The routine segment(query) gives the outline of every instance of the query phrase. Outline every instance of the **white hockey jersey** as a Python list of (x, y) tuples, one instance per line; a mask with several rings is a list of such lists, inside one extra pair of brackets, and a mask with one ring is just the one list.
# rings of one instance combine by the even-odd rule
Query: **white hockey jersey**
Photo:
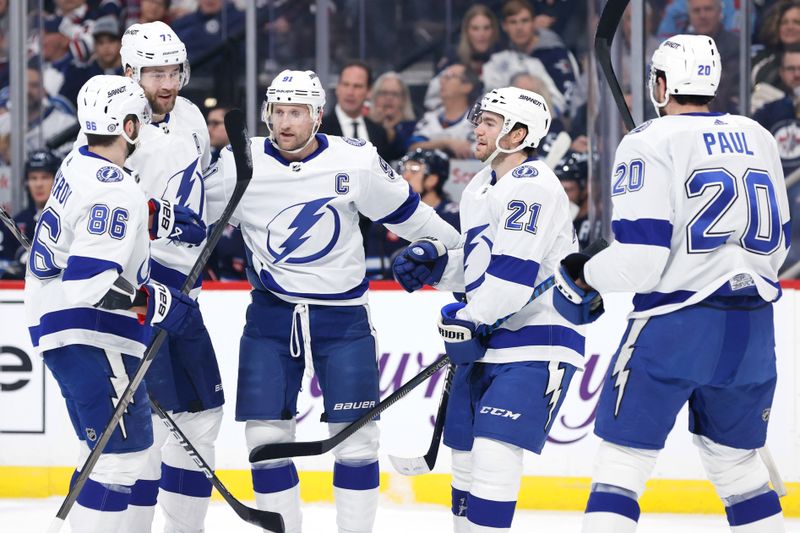
[(93, 307), (109, 290), (119, 274), (137, 288), (149, 278), (150, 241), (148, 231), (148, 210), (144, 196), (132, 175), (106, 159), (91, 153), (86, 146), (74, 149), (63, 162), (55, 178), (50, 196), (39, 218), (29, 257), (25, 288), (25, 305), (27, 322), (33, 345), (39, 352), (71, 344), (83, 344), (141, 357), (151, 335), (149, 327), (140, 324), (135, 314), (127, 311), (108, 311)]
[[(317, 134), (318, 149), (301, 162), (286, 161), (266, 137), (251, 138), (251, 145), (254, 173), (247, 191), (234, 212), (231, 223), (240, 227), (248, 252), (248, 260), (259, 280), (250, 280), (289, 302), (328, 305), (357, 305), (367, 302), (367, 284), (363, 240), (358, 224), (359, 212), (376, 222), (384, 224), (393, 232), (410, 241), (426, 236), (436, 237), (449, 246), (456, 247), (459, 239), (457, 231), (437, 216), (390, 166), (379, 157), (374, 146), (362, 140)], [(231, 196), (236, 180), (235, 163), (230, 149), (224, 149), (206, 177), (209, 212), (217, 217)]]
[(451, 124), (443, 124), (444, 116), (443, 111), (432, 111), (424, 114), (415, 127), (413, 134), (408, 143), (412, 144), (417, 142), (432, 141), (449, 138), (453, 138), (466, 140), (474, 144), (475, 140), (474, 130), (475, 126), (468, 120), (466, 112), (458, 121)]
[(617, 148), (611, 186), (615, 243), (587, 263), (585, 270), (586, 282), (601, 292), (635, 292), (633, 317), (663, 314), (699, 302), (714, 293), (721, 295), (758, 294), (767, 302), (779, 299), (778, 269), (785, 259), (790, 242), (789, 208), (778, 149), (771, 134), (750, 118), (727, 114), (705, 113), (662, 117), (643, 124), (629, 133)]
[(569, 201), (558, 179), (544, 163), (535, 159), (530, 159), (499, 178), (488, 165), (474, 176), (463, 192), (460, 207), (463, 249), (449, 251), (448, 263), (442, 280), (436, 288), (466, 293), (468, 304), (456, 316), (479, 324), (492, 325), (499, 319), (515, 313), (490, 336), (488, 350), (480, 362), (501, 363), (535, 360), (565, 361), (579, 368), (583, 366), (584, 340), (583, 328), (569, 323), (552, 306), (552, 291), (547, 291), (528, 305), (533, 288), (552, 275), (563, 257), (578, 250), (570, 213)]
[[(179, 96), (173, 109), (162, 122), (150, 124), (140, 131), (141, 139), (134, 153), (126, 162), (126, 166), (138, 174), (139, 184), (147, 198), (165, 199), (175, 204), (186, 206), (201, 216), (206, 224), (213, 223), (214, 219), (209, 219), (206, 211), (203, 175), (211, 160), (210, 142), (206, 123), (199, 109), (187, 99)], [(172, 287), (180, 288), (201, 251), (203, 246), (189, 246), (165, 239), (160, 239), (152, 242), (152, 279)], [(85, 142), (85, 137), (80, 136), (78, 142)], [(202, 280), (198, 278), (195, 287), (199, 286)]]

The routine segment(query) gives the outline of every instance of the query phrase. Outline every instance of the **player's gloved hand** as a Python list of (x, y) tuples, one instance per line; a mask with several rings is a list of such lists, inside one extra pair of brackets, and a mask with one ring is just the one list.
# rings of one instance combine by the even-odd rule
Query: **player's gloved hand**
[(412, 243), (401, 252), (392, 264), (392, 270), (395, 278), (402, 287), (408, 292), (413, 292), (420, 289), (425, 285), (436, 285), (440, 280), (447, 264), (448, 256), (446, 247), (439, 241), (433, 238), (424, 238)]
[(184, 294), (177, 290), (152, 280), (142, 287), (148, 293), (146, 321), (151, 325), (165, 330), (171, 334), (179, 336), (186, 330), (202, 324), (202, 317), (197, 302), (189, 296)]
[(456, 318), (456, 313), (467, 305), (461, 302), (455, 302), (444, 306), (441, 310), (438, 326), (440, 334), (443, 338), (447, 355), (454, 364), (467, 364), (481, 359), (486, 351), (486, 346), (478, 330), (478, 326), (473, 322)]
[(603, 314), (604, 310), (602, 298), (598, 292), (587, 286), (583, 280), (584, 266), (590, 257), (582, 253), (572, 253), (561, 261), (561, 265), (554, 274), (556, 291), (553, 296), (553, 304), (557, 311), (570, 322), (577, 325), (587, 324), (593, 322)]
[(199, 215), (187, 207), (175, 204), (163, 199), (150, 199), (148, 203), (149, 211), (152, 216), (152, 221), (150, 229), (150, 236), (151, 240), (164, 238), (192, 245), (199, 245), (205, 240), (207, 232), (206, 226)]

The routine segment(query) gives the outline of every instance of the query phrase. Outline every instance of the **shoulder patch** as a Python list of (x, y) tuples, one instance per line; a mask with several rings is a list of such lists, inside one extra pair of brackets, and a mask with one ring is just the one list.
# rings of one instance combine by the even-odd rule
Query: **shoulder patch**
[(100, 182), (109, 183), (122, 181), (123, 177), (122, 171), (116, 167), (110, 166), (104, 166), (97, 171), (96, 176)]
[(633, 134), (638, 133), (645, 130), (646, 129), (653, 123), (654, 119), (651, 119), (641, 124), (629, 132), (629, 134)]
[(382, 157), (378, 157), (380, 166), (386, 175), (388, 181), (392, 182), (397, 181), (400, 177), (392, 168)]
[(538, 174), (538, 170), (534, 167), (530, 165), (522, 165), (512, 170), (512, 176), (516, 178), (525, 178), (536, 177)]
[(351, 145), (360, 147), (365, 145), (366, 141), (362, 139), (356, 138), (346, 137), (342, 137), (345, 142)]

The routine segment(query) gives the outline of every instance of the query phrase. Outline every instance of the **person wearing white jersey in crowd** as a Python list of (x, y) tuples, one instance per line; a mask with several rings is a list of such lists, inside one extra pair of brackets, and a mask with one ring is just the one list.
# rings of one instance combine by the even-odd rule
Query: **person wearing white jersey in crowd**
[[(142, 128), (138, 149), (125, 163), (138, 174), (139, 184), (149, 201), (154, 223), (151, 229), (151, 278), (179, 290), (201, 250), (202, 240), (192, 245), (184, 244), (180, 228), (169, 224), (169, 214), (198, 218), (198, 225), (213, 222), (207, 215), (202, 174), (210, 163), (210, 142), (204, 118), (196, 106), (177, 93), (190, 79), (186, 48), (171, 28), (162, 22), (130, 25), (122, 37), (121, 55), (124, 72), (142, 87), (153, 111), (153, 122)], [(207, 462), (214, 467), (214, 444), (221, 424), (224, 396), (215, 353), (204, 323), (198, 320), (195, 330), (186, 329), (181, 336), (169, 335), (148, 371), (146, 381), (150, 393), (170, 415)], [(212, 485), (160, 420), (154, 418), (155, 445), (151, 448), (148, 463), (134, 489), (123, 533), (150, 533), (157, 499), (164, 512), (167, 531), (203, 532), (203, 525)], [(200, 278), (190, 295), (196, 297), (199, 292)]]
[[(325, 91), (314, 72), (284, 70), (269, 86), (262, 114), (270, 135), (251, 139), (254, 174), (248, 189), (230, 221), (241, 228), (248, 255), (248, 277), (254, 289), (240, 348), (236, 419), (244, 422), (248, 449), (267, 443), (291, 441), (295, 438), (297, 398), (304, 370), (316, 372), (323, 394), (325, 411), (322, 417), (332, 435), (373, 407), (379, 399), (376, 345), (367, 305), (367, 284), (363, 243), (358, 224), (359, 212), (410, 241), (431, 234), (451, 247), (458, 246), (458, 233), (438, 216), (378, 154), (373, 145), (360, 139), (318, 134), (325, 103)], [(334, 486), (339, 532), (360, 533), (372, 531), (378, 500), (378, 426), (373, 420), (335, 449)], [(301, 531), (298, 476), (291, 459), (253, 463), (252, 476), (258, 507), (282, 513), (289, 533)], [(230, 149), (225, 149), (207, 175), (209, 210), (221, 209), (235, 186), (235, 166)]]
[[(475, 127), (476, 157), (487, 164), (468, 184), (461, 198), (460, 209), (463, 249), (453, 249), (431, 238), (413, 242), (393, 263), (394, 276), (409, 293), (427, 284), (443, 290), (465, 293), (464, 301), (443, 307), (439, 324), (449, 359), (457, 365), (445, 418), (444, 443), (452, 449), (452, 506), (455, 533), (502, 532), (510, 531), (522, 477), (523, 451), (541, 452), (575, 370), (582, 367), (585, 340), (582, 327), (571, 324), (554, 309), (551, 290), (528, 304), (533, 288), (552, 275), (563, 255), (578, 250), (568, 199), (557, 177), (535, 154), (553, 119), (542, 95), (512, 86), (489, 91), (469, 115)], [(487, 334), (487, 327), (508, 316), (496, 331)]]
[(638, 501), (679, 411), (689, 401), (689, 428), (706, 472), (723, 503), (733, 533), (773, 533), (785, 531), (778, 495), (770, 488), (768, 472), (756, 450), (764, 446), (776, 381), (773, 303), (782, 295), (777, 276), (790, 244), (789, 208), (779, 154), (774, 137), (754, 121), (742, 116), (709, 112), (708, 106), (718, 89), (722, 66), (714, 40), (706, 36), (677, 35), (664, 41), (653, 54), (649, 82), (651, 99), (660, 117), (640, 125), (625, 136), (617, 149), (611, 186), (615, 243), (591, 259), (576, 253), (565, 258), (560, 271), (558, 307), (568, 315), (587, 308), (585, 290), (634, 293), (632, 313), (618, 350), (611, 362), (599, 403), (595, 432), (602, 440), (595, 461), (592, 488), (586, 508), (583, 531), (594, 533), (629, 533), (635, 531), (640, 512)]
[[(59, 168), (49, 197), (39, 217), (29, 257), (25, 289), (25, 311), (32, 343), (57, 381), (75, 431), (82, 443), (79, 464), (83, 463), (110, 420), (119, 398), (137, 367), (152, 333), (148, 323), (177, 334), (201, 318), (195, 301), (148, 279), (150, 255), (148, 202), (130, 172), (122, 167), (126, 158), (135, 150), (141, 133), (150, 121), (150, 107), (142, 89), (132, 80), (119, 76), (94, 76), (82, 87), (78, 97), (78, 118), (88, 143), (72, 150)], [(153, 438), (146, 388), (141, 384), (85, 483), (69, 516), (73, 533), (103, 533), (118, 531), (131, 498), (131, 489), (144, 467)], [(186, 227), (198, 242), (205, 236)]]

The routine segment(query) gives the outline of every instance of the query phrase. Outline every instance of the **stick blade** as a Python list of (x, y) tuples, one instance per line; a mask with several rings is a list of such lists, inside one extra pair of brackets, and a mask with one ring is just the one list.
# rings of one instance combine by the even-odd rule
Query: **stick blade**
[(242, 513), (237, 513), (244, 521), (268, 531), (275, 533), (285, 533), (285, 525), (281, 514), (274, 512), (265, 511), (242, 506), (246, 511)]
[(248, 181), (252, 178), (253, 170), (252, 156), (250, 148), (250, 142), (246, 126), (246, 121), (244, 113), (239, 109), (232, 109), (225, 114), (224, 121), (225, 129), (229, 139), (235, 162), (237, 174), (237, 181)]
[(252, 450), (249, 456), (249, 461), (252, 463), (273, 459), (277, 459), (303, 456), (320, 455), (328, 451), (324, 441), (316, 441), (312, 442), (294, 442), (272, 443), (258, 446)]
[(404, 458), (391, 455), (389, 457), (395, 470), (399, 473), (406, 476), (415, 476), (430, 473), (431, 469), (427, 463), (424, 457)]

